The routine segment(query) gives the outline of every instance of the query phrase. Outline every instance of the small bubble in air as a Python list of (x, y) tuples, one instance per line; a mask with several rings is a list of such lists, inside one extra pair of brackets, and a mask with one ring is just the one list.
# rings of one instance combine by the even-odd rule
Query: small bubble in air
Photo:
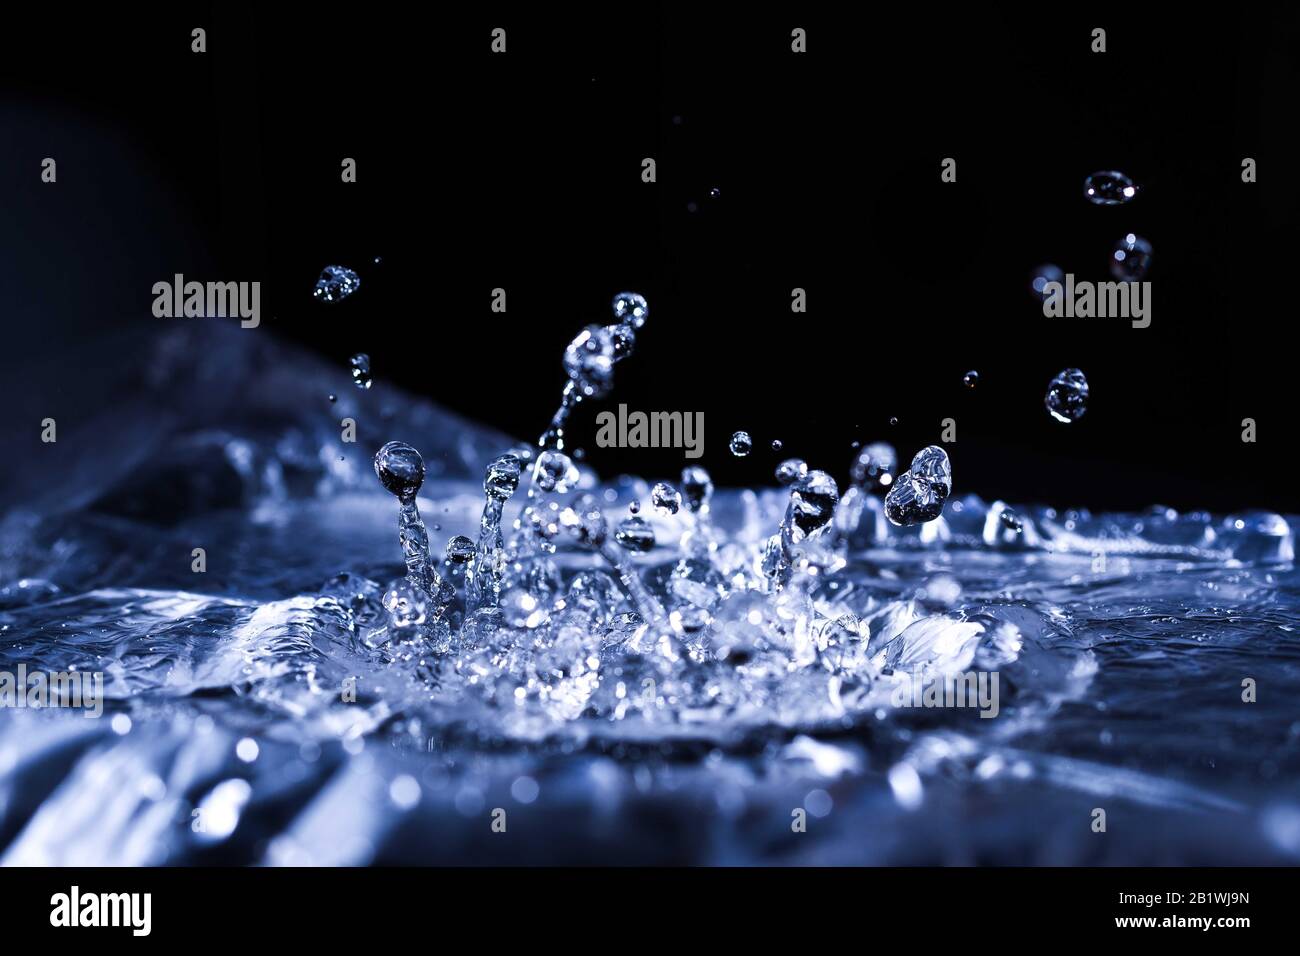
[(710, 188), (709, 194), (711, 198), (720, 198), (720, 189), (716, 187)]
[(753, 444), (751, 436), (746, 431), (737, 431), (731, 436), (729, 447), (732, 454), (738, 457), (746, 457), (752, 450)]
[(363, 390), (368, 390), (373, 382), (371, 374), (370, 359), (367, 353), (357, 353), (351, 357), (350, 361), (352, 378), (355, 386)]
[(656, 509), (671, 514), (677, 514), (683, 500), (679, 491), (672, 486), (664, 482), (659, 482), (653, 488), (651, 494), (651, 502)]
[(783, 446), (783, 442), (779, 439), (774, 439), (771, 443), (771, 449), (774, 451), (778, 451), (782, 450)]
[(891, 417), (889, 420), (889, 424), (892, 426), (896, 426), (899, 422), (899, 419), (896, 417)]

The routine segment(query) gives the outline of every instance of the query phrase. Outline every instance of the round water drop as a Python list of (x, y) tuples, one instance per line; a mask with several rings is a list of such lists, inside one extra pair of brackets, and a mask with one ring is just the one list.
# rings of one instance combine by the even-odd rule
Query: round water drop
[(561, 452), (555, 451), (543, 451), (538, 455), (533, 474), (534, 480), (542, 491), (563, 494), (572, 490), (580, 479), (580, 473), (569, 457)]
[(1146, 240), (1130, 232), (1117, 243), (1112, 253), (1110, 264), (1110, 272), (1118, 280), (1132, 282), (1142, 280), (1150, 265), (1152, 252), (1151, 244)]
[(979, 373), (975, 370), (969, 370), (963, 377), (963, 384), (968, 388), (975, 388), (979, 381)]
[(639, 500), (633, 499), (629, 504), (629, 512), (631, 515), (635, 515), (639, 514), (641, 506)]
[(1066, 369), (1052, 379), (1045, 397), (1045, 405), (1052, 417), (1061, 422), (1068, 423), (1076, 421), (1086, 413), (1089, 396), (1089, 385), (1083, 373), (1078, 369)]
[(331, 403), (335, 403), (337, 400), (337, 396), (332, 393), (328, 395), (328, 399)]
[(709, 194), (711, 198), (720, 198), (720, 188), (714, 187), (709, 190)]
[(456, 535), (449, 539), (446, 546), (446, 560), (450, 563), (456, 565), (463, 565), (467, 563), (475, 556), (475, 543), (465, 535)]
[(775, 471), (775, 476), (780, 484), (788, 486), (808, 474), (807, 462), (797, 458), (791, 458), (783, 461), (778, 465)]
[(421, 456), (413, 446), (401, 441), (389, 441), (375, 454), (374, 469), (382, 485), (392, 494), (404, 501), (414, 498), (423, 482), (425, 474), (425, 467)]
[(566, 349), (564, 355), (564, 368), (582, 395), (586, 397), (602, 397), (610, 388), (615, 357), (615, 348), (613, 336), (607, 327), (596, 325), (589, 325), (578, 334)]
[(655, 545), (655, 537), (653, 528), (643, 517), (633, 516), (623, 520), (617, 527), (615, 536), (617, 543), (627, 550), (642, 553), (652, 550)]
[(1110, 206), (1124, 204), (1135, 198), (1139, 190), (1132, 178), (1121, 172), (1112, 170), (1095, 172), (1085, 180), (1085, 195), (1089, 201), (1097, 205)]
[(629, 324), (635, 329), (641, 328), (649, 314), (647, 300), (639, 294), (634, 292), (621, 292), (612, 299), (612, 308), (615, 319), (621, 322)]
[(1058, 266), (1049, 263), (1036, 267), (1031, 276), (1031, 290), (1038, 298), (1046, 298), (1048, 293), (1046, 288), (1049, 283), (1063, 284), (1065, 279), (1064, 272)]
[(752, 450), (753, 444), (751, 436), (746, 431), (736, 431), (731, 437), (729, 445), (732, 454), (738, 457), (743, 457), (748, 455)]
[(889, 424), (892, 426), (896, 426), (899, 422), (899, 419), (896, 417), (891, 417), (889, 420)]
[(517, 455), (507, 454), (498, 457), (490, 462), (485, 472), (483, 489), (486, 495), (491, 499), (499, 501), (507, 501), (517, 489), (520, 478), (522, 465)]
[(334, 303), (349, 297), (359, 288), (360, 279), (356, 272), (346, 267), (337, 265), (329, 265), (324, 268), (316, 282), (313, 293), (314, 297), (328, 303)]
[(350, 362), (353, 381), (358, 388), (366, 390), (372, 386), (372, 380), (369, 355), (365, 353), (357, 353), (351, 357)]
[(778, 439), (774, 439), (771, 443), (771, 449), (774, 451), (778, 451), (782, 450), (783, 446), (782, 441)]
[(651, 494), (651, 502), (656, 509), (671, 514), (677, 514), (682, 502), (682, 495), (672, 486), (663, 482), (659, 482), (653, 488)]

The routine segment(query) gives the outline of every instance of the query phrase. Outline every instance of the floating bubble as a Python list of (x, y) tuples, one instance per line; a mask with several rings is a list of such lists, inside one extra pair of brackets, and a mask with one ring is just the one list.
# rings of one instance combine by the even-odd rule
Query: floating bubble
[(979, 383), (979, 373), (975, 370), (969, 370), (963, 377), (963, 384), (968, 388), (973, 388)]
[(1150, 266), (1152, 251), (1151, 244), (1146, 240), (1130, 232), (1115, 245), (1110, 262), (1110, 272), (1118, 280), (1132, 282), (1142, 280)]
[(424, 480), (425, 468), (422, 458), (417, 450), (407, 443), (399, 441), (389, 441), (377, 452), (374, 459), (374, 469), (382, 485), (392, 494), (404, 501), (414, 498)]
[(656, 541), (653, 528), (643, 517), (633, 516), (623, 520), (617, 527), (615, 537), (617, 543), (627, 550), (637, 552), (648, 552), (654, 548)]
[(672, 486), (663, 482), (658, 482), (651, 491), (651, 502), (656, 509), (671, 514), (677, 514), (682, 502), (682, 495)]
[(612, 299), (612, 306), (614, 317), (621, 322), (629, 324), (635, 329), (641, 328), (648, 317), (649, 311), (646, 299), (639, 294), (632, 292), (621, 292)]
[(729, 447), (733, 455), (740, 457), (747, 456), (752, 450), (753, 444), (751, 436), (746, 431), (737, 431), (731, 436)]
[(1089, 201), (1097, 205), (1112, 206), (1129, 202), (1138, 194), (1139, 188), (1130, 177), (1121, 172), (1112, 170), (1093, 173), (1085, 181), (1085, 195)]
[(899, 477), (886, 496), (884, 508), (886, 517), (895, 525), (908, 526), (931, 521), (939, 516), (951, 491), (952, 478), (950, 461), (946, 452), (940, 446), (928, 446), (914, 455), (910, 470)]
[(316, 282), (313, 294), (315, 298), (331, 303), (341, 301), (354, 293), (359, 288), (360, 279), (356, 272), (346, 267), (337, 265), (329, 265), (324, 268)]
[(775, 476), (780, 484), (788, 486), (808, 474), (808, 468), (806, 462), (797, 458), (792, 458), (782, 461), (775, 470)]
[(1083, 373), (1078, 369), (1065, 369), (1051, 381), (1045, 399), (1045, 405), (1052, 417), (1061, 422), (1068, 423), (1076, 421), (1086, 413), (1089, 394), (1089, 385)]
[(350, 362), (352, 376), (354, 385), (359, 388), (365, 390), (369, 389), (372, 384), (372, 380), (369, 355), (365, 353), (357, 353), (351, 357)]

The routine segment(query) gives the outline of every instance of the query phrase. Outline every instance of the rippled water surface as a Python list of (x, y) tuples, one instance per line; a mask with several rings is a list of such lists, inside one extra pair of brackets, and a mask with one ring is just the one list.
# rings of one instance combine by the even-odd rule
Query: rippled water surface
[[(1290, 863), (1300, 856), (1300, 670), (1292, 519), (1270, 514), (1069, 514), (981, 501), (961, 493), (959, 453), (940, 519), (900, 529), (885, 520), (884, 488), (862, 473), (833, 499), (806, 466), (753, 490), (719, 489), (692, 504), (690, 480), (601, 479), (576, 463), (545, 491), (534, 454), (502, 512), (500, 549), (484, 536), (484, 466), (518, 443), (385, 386), (346, 388), (348, 374), (252, 338), (188, 330), (150, 346), (148, 375), (120, 388), (112, 428), (66, 429), (50, 462), (22, 464), (0, 532), (0, 670), (103, 672), (106, 703), (102, 720), (65, 708), (0, 713), (0, 860), (6, 863), (706, 862), (711, 863)], [(428, 470), (416, 502), (444, 602), (407, 627), (398, 501), (376, 482), (370, 458), (390, 438), (417, 446)], [(975, 672), (998, 675), (996, 717), (970, 707), (898, 707), (900, 682)], [(477, 545), (455, 562), (440, 559), (454, 535)], [(358, 422), (358, 442), (341, 442), (337, 420)], [(206, 389), (216, 380), (230, 398), (216, 410)], [(1106, 833), (1093, 833), (1094, 809), (1106, 810)], [(506, 833), (492, 832), (496, 809), (505, 810)], [(206, 571), (193, 571), (194, 548), (204, 549)]]

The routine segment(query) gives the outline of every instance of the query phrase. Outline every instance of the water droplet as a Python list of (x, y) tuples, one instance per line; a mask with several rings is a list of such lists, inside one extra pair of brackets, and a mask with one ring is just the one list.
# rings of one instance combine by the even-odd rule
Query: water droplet
[(636, 339), (635, 333), (631, 324), (621, 323), (607, 326), (606, 330), (610, 335), (614, 353), (614, 361), (619, 361), (632, 354), (635, 347)]
[(475, 555), (475, 543), (465, 535), (456, 535), (449, 539), (446, 546), (446, 559), (450, 564), (460, 565), (467, 564)]
[(709, 194), (711, 198), (720, 198), (720, 190), (717, 186), (710, 189)]
[(999, 515), (999, 519), (1003, 526), (1017, 534), (1021, 533), (1023, 529), (1023, 524), (1022, 520), (1015, 512), (1008, 508), (1004, 508)]
[(425, 472), (424, 463), (419, 453), (413, 446), (401, 441), (389, 441), (375, 454), (374, 469), (382, 485), (391, 493), (403, 501), (413, 498), (423, 483)]
[(839, 498), (838, 488), (833, 478), (825, 471), (813, 470), (799, 478), (792, 489), (790, 503), (787, 515), (799, 533), (793, 539), (797, 541), (825, 525), (830, 521)]
[(366, 391), (371, 387), (373, 380), (371, 375), (370, 358), (366, 353), (357, 353), (351, 357), (350, 361), (352, 378), (355, 386)]
[(1037, 267), (1033, 272), (1031, 278), (1031, 289), (1038, 298), (1046, 298), (1047, 294), (1046, 287), (1049, 283), (1063, 284), (1065, 279), (1064, 272), (1058, 266), (1049, 263)]
[(332, 303), (337, 302), (353, 294), (359, 288), (360, 279), (356, 272), (346, 267), (337, 265), (329, 265), (324, 268), (316, 282), (313, 294), (315, 298)]
[(1117, 243), (1113, 251), (1110, 266), (1111, 274), (1118, 280), (1132, 282), (1142, 280), (1150, 266), (1152, 251), (1151, 245), (1147, 240), (1130, 233)]
[(896, 417), (891, 417), (889, 420), (889, 424), (892, 426), (896, 426), (899, 422), (899, 419)]
[(859, 451), (851, 467), (850, 476), (854, 484), (864, 488), (869, 491), (874, 491), (891, 483), (898, 464), (898, 456), (893, 446), (883, 442), (872, 442)]
[(328, 399), (331, 403), (335, 403), (337, 400), (337, 396), (332, 393), (328, 395)]
[(542, 491), (563, 494), (573, 490), (580, 478), (579, 471), (568, 456), (559, 451), (543, 451), (538, 456), (534, 467), (533, 480)]
[(713, 492), (714, 488), (710, 475), (705, 469), (697, 466), (691, 466), (683, 469), (681, 480), (681, 490), (688, 510), (693, 513), (699, 513), (707, 506)]
[(635, 515), (639, 514), (641, 508), (640, 501), (634, 498), (629, 504), (629, 512), (631, 515)]
[(485, 472), (483, 488), (489, 499), (500, 501), (507, 501), (517, 489), (520, 478), (522, 465), (520, 459), (511, 453), (498, 457), (490, 462)]
[(1085, 179), (1085, 196), (1094, 204), (1108, 206), (1124, 204), (1134, 199), (1139, 190), (1131, 178), (1122, 172), (1112, 170), (1096, 172)]
[(382, 599), (383, 606), (388, 612), (391, 624), (394, 628), (403, 629), (420, 626), (426, 622), (428, 606), (426, 597), (405, 578), (393, 583)]
[(747, 456), (751, 452), (753, 445), (751, 437), (746, 431), (736, 431), (731, 437), (729, 445), (732, 454), (738, 457), (742, 457)]
[(607, 327), (596, 325), (589, 325), (574, 338), (564, 353), (564, 365), (566, 372), (584, 397), (601, 397), (607, 393), (612, 383), (612, 375), (615, 358), (615, 348), (613, 336)]
[(1066, 423), (1076, 421), (1086, 413), (1089, 396), (1089, 385), (1083, 373), (1078, 369), (1065, 369), (1050, 382), (1045, 399), (1045, 407), (1056, 420)]
[(655, 508), (669, 514), (677, 514), (682, 502), (682, 495), (672, 486), (663, 482), (659, 482), (653, 488), (651, 494), (651, 502)]
[(895, 525), (908, 526), (931, 521), (941, 514), (943, 506), (951, 491), (952, 477), (951, 467), (947, 453), (940, 446), (927, 446), (915, 455), (909, 469), (894, 482), (885, 500), (885, 515)]
[(630, 551), (639, 552), (649, 552), (655, 545), (655, 537), (653, 528), (643, 517), (633, 516), (623, 520), (617, 527), (615, 538), (622, 547)]
[(975, 370), (969, 370), (963, 377), (963, 384), (968, 388), (973, 388), (979, 383), (979, 373)]
[(649, 311), (646, 299), (638, 293), (630, 292), (622, 292), (613, 297), (612, 304), (614, 318), (620, 322), (629, 324), (635, 329), (640, 329), (648, 317)]
[(775, 476), (780, 484), (788, 486), (808, 474), (807, 462), (797, 458), (791, 458), (783, 461), (778, 465), (775, 471)]
[(778, 451), (782, 450), (783, 446), (782, 441), (778, 439), (774, 439), (771, 443), (771, 449), (774, 451)]

